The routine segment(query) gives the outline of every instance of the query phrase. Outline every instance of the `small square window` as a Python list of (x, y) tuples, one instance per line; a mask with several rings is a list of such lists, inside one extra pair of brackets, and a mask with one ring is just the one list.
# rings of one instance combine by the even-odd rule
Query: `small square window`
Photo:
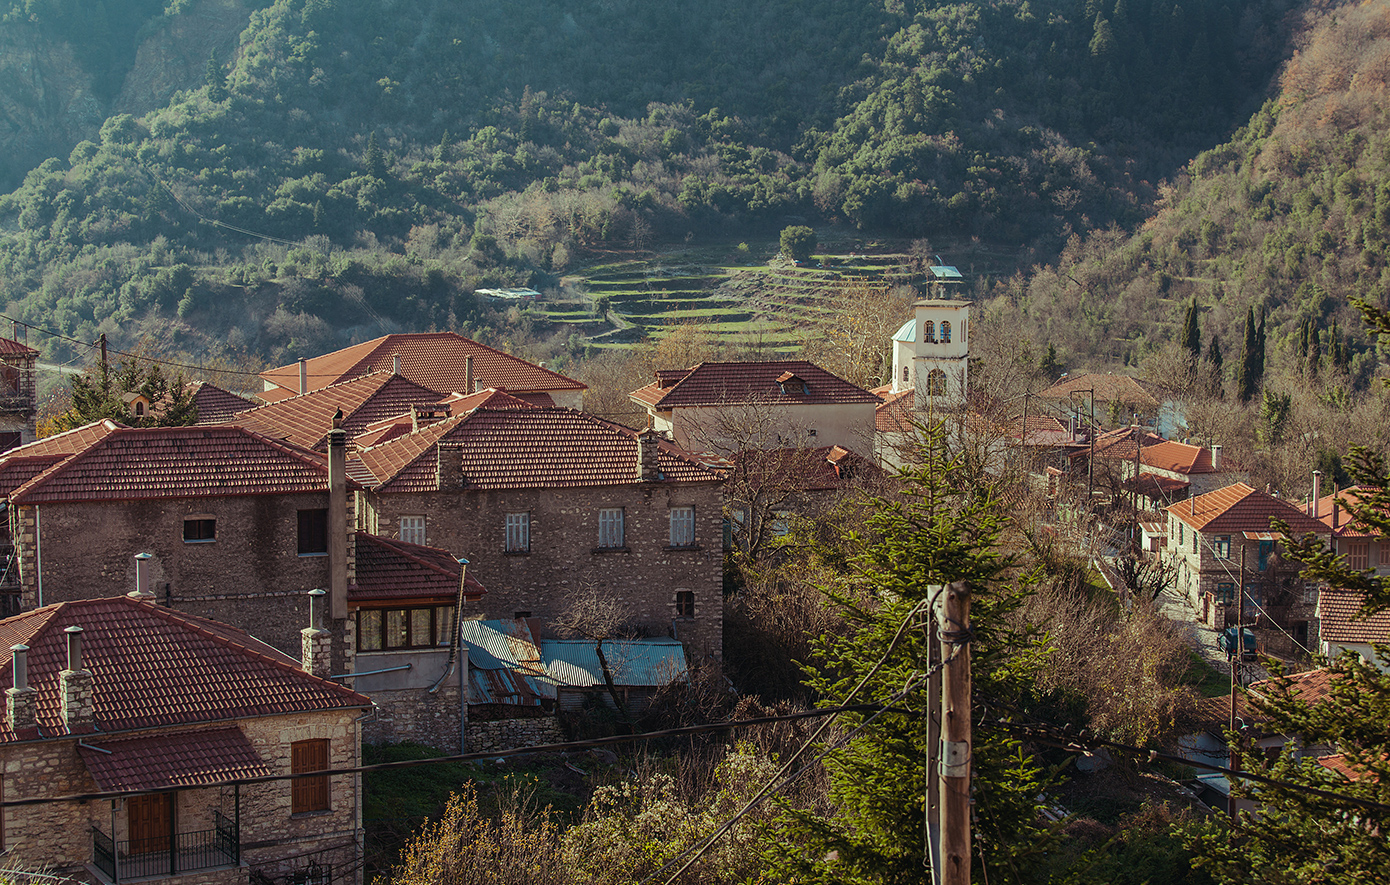
[(669, 512), (669, 547), (690, 547), (695, 545), (695, 508), (688, 507), (672, 507)]
[(297, 549), (299, 555), (318, 555), (327, 554), (328, 548), (327, 509), (322, 509), (298, 510), (298, 536)]
[(684, 618), (693, 618), (695, 615), (695, 596), (693, 591), (682, 590), (676, 592), (676, 616)]
[(1229, 559), (1231, 550), (1231, 535), (1224, 535), (1217, 537), (1215, 545), (1215, 554), (1218, 559)]
[(424, 516), (413, 515), (399, 517), (399, 540), (403, 542), (421, 545), (426, 545), (426, 520)]
[(508, 553), (525, 553), (530, 551), (529, 512), (506, 513), (505, 520), (505, 531), (504, 550)]
[(187, 543), (210, 542), (216, 540), (216, 519), (209, 517), (193, 517), (184, 519), (183, 530), (183, 540)]
[(1235, 600), (1235, 586), (1234, 582), (1222, 582), (1217, 584), (1215, 594), (1217, 603), (1223, 605), (1231, 605)]
[(622, 548), (624, 544), (624, 512), (622, 508), (601, 508), (599, 512), (599, 532), (598, 547), (603, 548)]

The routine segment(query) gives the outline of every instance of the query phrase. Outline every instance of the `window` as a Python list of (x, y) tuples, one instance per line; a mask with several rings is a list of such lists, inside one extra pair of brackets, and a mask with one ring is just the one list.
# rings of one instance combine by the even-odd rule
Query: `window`
[(784, 537), (790, 534), (790, 519), (791, 515), (789, 511), (780, 510), (771, 512), (770, 529), (770, 535), (773, 537)]
[(903, 383), (908, 383), (910, 380), (910, 367), (904, 364), (902, 371), (902, 379)]
[(695, 545), (695, 538), (694, 507), (672, 507), (669, 512), (669, 545), (673, 547), (690, 547)]
[(1191, 550), (1193, 554), (1197, 554), (1199, 551), (1199, 536), (1198, 532), (1194, 530), (1191, 545)]
[(603, 548), (622, 548), (624, 544), (624, 512), (622, 508), (601, 508), (599, 512), (599, 532), (598, 547)]
[(946, 393), (946, 376), (944, 371), (940, 369), (933, 369), (928, 373), (927, 382), (927, 395), (935, 397), (944, 396)]
[(950, 321), (942, 321), (940, 324), (940, 337), (941, 343), (949, 344), (951, 341), (951, 335), (952, 331)]
[[(292, 779), (292, 814), (329, 810), (329, 775), (312, 776)], [(312, 739), (291, 743), (291, 774), (327, 770), (329, 766), (329, 741), (325, 739)]]
[(143, 417), (146, 413), (144, 403), (137, 400), (134, 405), (134, 414), (138, 417)]
[(1215, 554), (1218, 559), (1229, 559), (1231, 547), (1231, 536), (1225, 535), (1216, 537), (1215, 548)]
[(1369, 546), (1367, 542), (1355, 542), (1348, 544), (1346, 554), (1348, 567), (1355, 570), (1364, 570), (1368, 568), (1368, 548)]
[(529, 512), (507, 513), (505, 519), (505, 529), (504, 550), (508, 553), (525, 553), (530, 551)]
[(216, 519), (211, 517), (189, 517), (184, 519), (183, 530), (183, 540), (187, 543), (197, 543), (214, 541), (216, 536), (215, 529)]
[(695, 615), (695, 596), (693, 591), (684, 590), (676, 591), (676, 616), (683, 618), (693, 618)]
[(322, 555), (328, 552), (327, 509), (298, 510), (298, 555)]
[(928, 320), (924, 321), (923, 332), (923, 341), (926, 343), (935, 343), (936, 338), (935, 333), (935, 327), (933, 321)]
[(1177, 529), (1178, 544), (1182, 545), (1185, 539), (1184, 530), (1184, 524), (1178, 522)]
[(1259, 540), (1257, 567), (1258, 571), (1263, 571), (1267, 569), (1270, 555), (1273, 551), (1274, 546), (1274, 542), (1270, 540)]
[(357, 614), (357, 647), (360, 652), (432, 647), (448, 645), (454, 632), (456, 614), (454, 605), (392, 609), (358, 609)]
[(1224, 582), (1216, 584), (1216, 603), (1223, 605), (1227, 605), (1232, 604), (1235, 600), (1235, 586), (1234, 582)]
[(426, 521), (424, 516), (402, 516), (399, 520), (399, 532), (398, 537), (400, 541), (413, 544), (426, 545)]

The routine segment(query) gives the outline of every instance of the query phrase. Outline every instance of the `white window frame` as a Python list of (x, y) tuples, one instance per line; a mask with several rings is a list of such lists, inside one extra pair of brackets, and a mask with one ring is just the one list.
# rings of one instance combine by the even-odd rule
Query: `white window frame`
[(417, 544), (422, 546), (426, 545), (427, 538), (426, 529), (426, 517), (422, 515), (404, 515), (399, 517), (398, 524), (398, 539), (403, 542)]
[(508, 553), (526, 553), (530, 551), (530, 511), (510, 512), (505, 515), (504, 536), (504, 551)]
[(670, 507), (668, 515), (669, 521), (669, 531), (668, 538), (669, 546), (682, 548), (695, 546), (695, 508), (691, 506)]
[(624, 509), (620, 507), (614, 508), (600, 508), (598, 512), (598, 547), (602, 549), (619, 549), (625, 547), (625, 540)]

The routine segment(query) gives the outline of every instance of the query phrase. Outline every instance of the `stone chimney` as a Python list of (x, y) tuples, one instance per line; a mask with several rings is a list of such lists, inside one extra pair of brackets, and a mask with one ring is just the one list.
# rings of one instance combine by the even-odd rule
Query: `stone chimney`
[(400, 354), (396, 353), (392, 355), (392, 373), (396, 375), (401, 375), (401, 359)]
[(465, 389), (464, 394), (469, 395), (478, 392), (478, 383), (475, 378), (474, 371), (474, 357), (470, 355), (465, 357)]
[(303, 670), (311, 675), (327, 678), (331, 675), (332, 635), (330, 631), (322, 627), (323, 619), (322, 606), (326, 593), (322, 588), (309, 591), (309, 626), (301, 630), (301, 665)]
[(1222, 450), (1223, 448), (1221, 444), (1213, 444), (1211, 447), (1211, 457), (1213, 470), (1220, 470), (1223, 468), (1222, 461)]
[(146, 573), (146, 566), (152, 555), (148, 553), (135, 554), (135, 589), (126, 595), (132, 598), (143, 600), (151, 600), (155, 599), (155, 594), (148, 589), (148, 577)]
[(444, 491), (461, 490), (464, 485), (464, 477), (462, 467), (462, 456), (461, 449), (455, 444), (441, 442), (436, 444), (436, 450), (437, 470), (436, 474), (437, 490)]
[(14, 684), (12, 688), (6, 690), (7, 702), (7, 716), (11, 730), (16, 733), (36, 726), (34, 703), (35, 692), (28, 686), (27, 671), (27, 659), (28, 645), (18, 644), (11, 647)]
[(299, 386), (298, 393), (302, 395), (308, 393), (307, 359), (301, 357), (298, 359), (299, 381)]
[(343, 413), (339, 408), (332, 417), (332, 427), (328, 436), (329, 503), (327, 525), (330, 580), (330, 616), (337, 621), (348, 617), (347, 594), (347, 548), (348, 542), (346, 472), (346, 432), (342, 429)]
[(642, 430), (637, 435), (639, 454), (638, 477), (639, 481), (660, 481), (662, 477), (659, 466), (659, 445), (660, 435), (652, 429)]
[(62, 717), (69, 733), (79, 733), (91, 730), (94, 719), (93, 690), (93, 675), (91, 671), (83, 668), (81, 641), (83, 629), (77, 626), (69, 626), (65, 630), (67, 637), (67, 668), (59, 672)]
[(1318, 470), (1314, 470), (1312, 474), (1312, 499), (1309, 513), (1314, 519), (1318, 518), (1319, 501), (1321, 490), (1322, 471)]

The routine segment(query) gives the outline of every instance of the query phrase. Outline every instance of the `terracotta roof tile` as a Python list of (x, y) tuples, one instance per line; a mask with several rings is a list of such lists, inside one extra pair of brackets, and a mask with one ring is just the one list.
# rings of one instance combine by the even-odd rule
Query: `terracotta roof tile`
[[(1381, 776), (1373, 771), (1355, 764), (1344, 754), (1333, 754), (1333, 755), (1318, 757), (1316, 761), (1324, 768), (1350, 781), (1356, 781), (1368, 776)], [(1381, 763), (1387, 761), (1386, 756), (1381, 756)]]
[[(29, 646), (28, 660), (29, 686), (34, 689), (36, 717), (43, 736), (66, 734), (59, 695), (59, 672), (67, 666), (65, 627), (82, 626), (83, 664), (92, 673), (95, 724), (104, 732), (183, 725), (316, 710), (370, 706), (370, 699), (339, 685), (303, 672), (296, 661), (236, 628), (124, 596), (60, 603), (0, 621), (0, 684), (13, 685), (11, 646), (21, 642)], [(19, 740), (6, 722), (0, 720), (0, 742)]]
[(220, 781), (269, 775), (271, 771), (238, 727), (219, 728), (144, 735), (134, 738), (84, 742), (77, 748), (100, 791), (142, 790), (215, 783)]
[(1094, 388), (1094, 397), (1097, 404), (1119, 403), (1141, 405), (1156, 409), (1169, 394), (1160, 386), (1124, 375), (1109, 373), (1072, 376), (1059, 381), (1037, 394), (1039, 398), (1068, 400), (1075, 394), (1086, 392), (1089, 400), (1089, 391)]
[(256, 403), (207, 382), (194, 382), (188, 385), (192, 393), (193, 402), (197, 410), (199, 424), (212, 424), (221, 423), (229, 419), (238, 412), (256, 408)]
[(748, 473), (748, 482), (756, 488), (764, 478), (781, 482), (802, 491), (827, 491), (847, 487), (857, 478), (880, 474), (881, 470), (874, 462), (840, 446), (814, 448), (789, 448), (766, 450), (751, 450), (741, 453), (736, 463)]
[(234, 417), (233, 422), (269, 437), (286, 440), (304, 448), (325, 451), (333, 416), (340, 408), (344, 415), (343, 427), (353, 440), (375, 422), (405, 413), (407, 417), (412, 406), (430, 406), (439, 402), (442, 394), (401, 377), (379, 371), (243, 412)]
[(79, 453), (56, 464), (16, 489), (10, 497), (16, 503), (29, 503), (236, 496), (327, 490), (327, 460), (318, 454), (233, 426), (199, 426), (164, 428), (123, 428), (110, 432)]
[(26, 356), (38, 356), (40, 352), (20, 342), (8, 338), (0, 337), (0, 356), (9, 356), (13, 355)]
[[(446, 393), (454, 392), (469, 393), (466, 382), (466, 357), (474, 357), (474, 380), (481, 386), (508, 390), (513, 393), (587, 389), (582, 383), (451, 332), (392, 334), (307, 360), (308, 389), (315, 390), (348, 378), (376, 371), (392, 371), (394, 355), (400, 355), (402, 376), (423, 386)], [(292, 392), (299, 390), (299, 369), (296, 363), (261, 373), (262, 378)]]
[(1317, 612), (1320, 620), (1319, 635), (1323, 642), (1349, 644), (1374, 643), (1390, 643), (1390, 610), (1381, 611), (1364, 618), (1358, 617), (1365, 603), (1365, 597), (1361, 593), (1339, 588), (1324, 588), (1319, 593)]
[[(1319, 498), (1314, 514), (1329, 527), (1336, 526), (1334, 534), (1337, 538), (1378, 538), (1380, 532), (1352, 517), (1351, 507), (1360, 503), (1364, 498), (1378, 491), (1372, 487), (1356, 486)], [(1334, 501), (1338, 504), (1334, 515)]]
[[(354, 603), (405, 598), (456, 598), (459, 588), (461, 567), (456, 558), (446, 550), (396, 540), (358, 532), (356, 536), (356, 583), (349, 588), (349, 601)], [(471, 574), (465, 579), (465, 595), (471, 599), (479, 598), (487, 591)]]
[(1153, 445), (1145, 444), (1139, 454), (1141, 462), (1147, 466), (1190, 475), (1216, 472), (1212, 462), (1212, 453), (1210, 448), (1190, 445), (1168, 440)]
[(8, 496), (16, 489), (58, 464), (64, 461), (123, 426), (109, 420), (103, 420), (66, 432), (38, 440), (32, 443), (5, 451), (0, 457), (0, 495)]
[[(807, 361), (771, 361), (767, 362), (703, 362), (690, 369), (686, 375), (668, 388), (654, 404), (658, 409), (723, 405), (761, 399), (771, 404), (824, 404), (879, 403), (879, 397)], [(797, 379), (783, 387), (778, 378)], [(801, 381), (807, 383), (807, 392), (802, 391)]]
[(909, 433), (914, 431), (913, 407), (914, 403), (914, 391), (908, 389), (895, 394), (890, 393), (883, 395), (883, 402), (875, 408), (876, 431), (883, 433)]
[(1151, 498), (1166, 498), (1172, 501), (1172, 496), (1190, 488), (1191, 482), (1150, 473), (1143, 472), (1139, 475), (1137, 484), (1133, 477), (1122, 484), (1124, 489), (1136, 491)]
[[(575, 410), (555, 408), (480, 409), (430, 426), (409, 435), (360, 451), (358, 456), (379, 482), (381, 492), (431, 491), (437, 488), (437, 445), (443, 443), (459, 451), (466, 489), (551, 488), (638, 483), (638, 451), (637, 432)], [(659, 444), (658, 466), (666, 482), (712, 481), (718, 478), (691, 454), (662, 439)]]
[(1283, 519), (1294, 533), (1300, 535), (1310, 532), (1324, 534), (1329, 533), (1329, 528), (1306, 514), (1293, 504), (1255, 489), (1244, 483), (1237, 483), (1170, 506), (1166, 510), (1193, 529), (1202, 532), (1269, 531), (1271, 518)]

